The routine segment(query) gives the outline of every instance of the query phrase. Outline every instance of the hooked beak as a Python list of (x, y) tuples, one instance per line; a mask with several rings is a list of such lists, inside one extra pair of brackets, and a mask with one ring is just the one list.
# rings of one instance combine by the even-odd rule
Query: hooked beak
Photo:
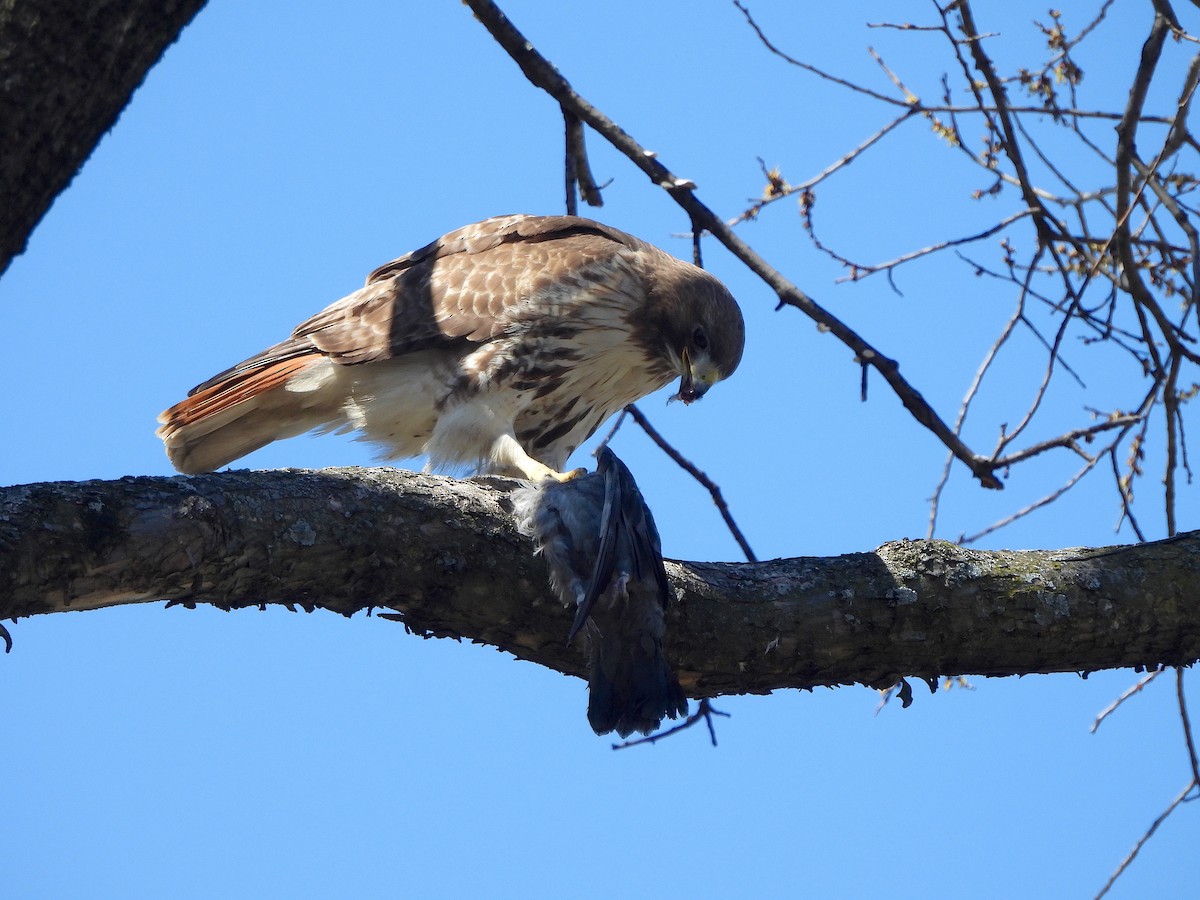
[(717, 379), (715, 369), (694, 367), (687, 347), (680, 354), (682, 373), (678, 392), (668, 401), (681, 400), (686, 404), (690, 404), (703, 396)]

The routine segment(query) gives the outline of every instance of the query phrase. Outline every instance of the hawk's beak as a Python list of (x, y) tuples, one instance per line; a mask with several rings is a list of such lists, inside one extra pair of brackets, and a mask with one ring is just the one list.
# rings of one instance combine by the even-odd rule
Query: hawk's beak
[(708, 363), (707, 359), (700, 360), (694, 365), (687, 348), (684, 348), (680, 355), (682, 373), (679, 390), (669, 400), (682, 400), (686, 405), (700, 399), (719, 378), (715, 369)]

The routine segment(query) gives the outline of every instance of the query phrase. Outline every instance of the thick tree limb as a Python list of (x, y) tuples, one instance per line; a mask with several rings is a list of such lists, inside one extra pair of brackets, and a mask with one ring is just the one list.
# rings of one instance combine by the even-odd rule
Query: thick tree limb
[(65, 189), (153, 65), (203, 5), (204, 0), (8, 0), (0, 5), (0, 180), (0, 275), (25, 247), (29, 235), (59, 193)]
[[(206, 476), (40, 484), (0, 489), (0, 618), (159, 600), (237, 607), (278, 602), (347, 613), (378, 606), (394, 610), (415, 633), (471, 639), (569, 674), (582, 673), (580, 652), (564, 644), (572, 616), (551, 595), (543, 566), (508, 514), (508, 480), (460, 481), (387, 468), (232, 472)], [(679, 599), (670, 612), (668, 650), (691, 697), (857, 682), (886, 687), (906, 675), (930, 680), (944, 674), (1024, 674), (1194, 662), (1200, 650), (1200, 531), (1173, 540), (1102, 550), (982, 552), (942, 542), (898, 541), (868, 553), (750, 563), (680, 563), (667, 566)]]

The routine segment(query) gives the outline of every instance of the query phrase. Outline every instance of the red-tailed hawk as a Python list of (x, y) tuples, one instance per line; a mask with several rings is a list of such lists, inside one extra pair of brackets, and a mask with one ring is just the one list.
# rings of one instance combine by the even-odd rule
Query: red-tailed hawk
[(361, 438), (381, 445), (388, 459), (428, 454), (430, 468), (465, 467), (531, 479), (571, 477), (561, 471), (572, 451), (614, 412), (680, 376), (678, 398), (689, 404), (735, 370), (743, 353), (744, 325), (737, 303), (717, 278), (628, 234), (581, 217), (511, 215), (471, 224), (373, 271), (364, 287), (301, 324), (290, 338), (209, 379), (160, 416), (158, 433), (175, 468), (187, 474), (215, 470), (270, 442), (310, 431), (361, 431)]

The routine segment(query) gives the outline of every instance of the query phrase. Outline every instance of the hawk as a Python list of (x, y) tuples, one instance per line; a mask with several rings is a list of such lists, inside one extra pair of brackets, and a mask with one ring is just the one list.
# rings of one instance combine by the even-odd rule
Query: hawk
[(616, 731), (623, 739), (636, 730), (647, 735), (657, 729), (664, 717), (687, 716), (687, 699), (662, 650), (666, 608), (670, 592), (655, 522), (629, 470), (608, 447), (600, 448), (596, 472), (562, 483), (547, 479), (516, 492), (513, 505), (520, 529), (533, 538), (550, 571), (552, 586), (565, 605), (576, 605), (576, 615), (567, 642), (582, 632), (588, 648), (589, 722), (598, 735)]
[(399, 459), (426, 454), (430, 469), (468, 468), (530, 479), (568, 479), (579, 473), (562, 471), (569, 455), (615, 411), (680, 377), (676, 398), (690, 404), (735, 370), (743, 352), (744, 326), (738, 304), (717, 278), (630, 235), (589, 219), (567, 216), (508, 215), (466, 226), (373, 271), (363, 287), (301, 324), (288, 339), (212, 377), (160, 415), (158, 432), (175, 469), (188, 474), (215, 470), (271, 442), (311, 431), (360, 432), (360, 438), (381, 446), (384, 458)]

